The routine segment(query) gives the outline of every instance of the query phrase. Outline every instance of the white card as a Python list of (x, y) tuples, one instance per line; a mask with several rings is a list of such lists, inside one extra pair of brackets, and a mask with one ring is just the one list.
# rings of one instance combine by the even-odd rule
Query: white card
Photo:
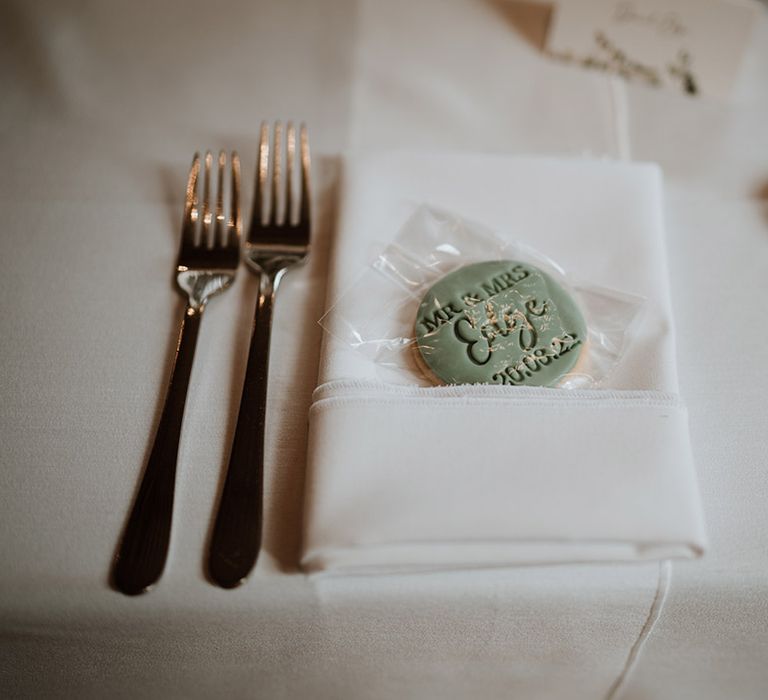
[(616, 74), (636, 83), (670, 88), (691, 95), (727, 96), (735, 82), (741, 59), (759, 8), (751, 2), (732, 0), (562, 0), (555, 7), (548, 35), (548, 52), (555, 57), (587, 67)]

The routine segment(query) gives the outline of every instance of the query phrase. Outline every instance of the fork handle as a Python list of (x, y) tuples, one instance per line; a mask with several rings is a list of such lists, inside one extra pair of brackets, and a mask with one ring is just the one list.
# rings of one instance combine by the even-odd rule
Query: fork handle
[(178, 447), (187, 392), (203, 308), (187, 306), (181, 326), (174, 363), (162, 413), (152, 448), (132, 511), (125, 529), (113, 571), (113, 582), (120, 591), (129, 595), (142, 593), (161, 576), (167, 556), (171, 526)]
[(261, 547), (264, 459), (264, 446), (271, 326), (275, 292), (283, 271), (276, 274), (261, 273), (259, 297), (255, 308), (251, 339), (237, 422), (225, 481), (211, 539), (208, 564), (209, 574), (213, 581), (224, 588), (233, 588), (242, 583), (255, 564)]

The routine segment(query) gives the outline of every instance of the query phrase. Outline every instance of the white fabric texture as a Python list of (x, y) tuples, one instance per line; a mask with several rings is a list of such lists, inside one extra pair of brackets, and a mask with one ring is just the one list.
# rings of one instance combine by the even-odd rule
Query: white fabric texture
[[(0, 109), (2, 237), (0, 348), (0, 696), (11, 698), (247, 698), (524, 700), (642, 700), (764, 700), (768, 683), (768, 517), (765, 461), (767, 376), (762, 348), (768, 346), (768, 326), (755, 321), (768, 277), (765, 155), (768, 151), (768, 14), (762, 13), (731, 101), (687, 100), (551, 62), (540, 52), (511, 0), (322, 0), (119, 3), (11, 0), (0, 7), (0, 74), (4, 88)], [(710, 542), (704, 558), (666, 565), (653, 563), (558, 565), (379, 576), (306, 576), (297, 570), (300, 548), (307, 416), (316, 382), (330, 233), (335, 230), (332, 157), (351, 146), (357, 149), (466, 150), (511, 154), (624, 156), (661, 163), (665, 176), (664, 208), (681, 393), (687, 405)], [(181, 444), (171, 550), (164, 575), (152, 594), (129, 600), (108, 588), (107, 571), (147, 454), (182, 310), (172, 283), (186, 170), (195, 149), (224, 147), (242, 152), (244, 200), (248, 211), (259, 120), (291, 117), (308, 122), (312, 143), (316, 225), (308, 265), (287, 274), (276, 305), (271, 363), (263, 550), (253, 576), (237, 591), (221, 591), (206, 581), (202, 561), (233, 426), (257, 285), (242, 269), (234, 288), (211, 302), (201, 328)], [(523, 3), (534, 30), (538, 4)]]
[[(617, 368), (594, 390), (484, 386), (410, 387), (376, 381), (378, 364), (334, 338), (325, 344), (320, 381), (311, 411), (303, 565), (311, 571), (378, 571), (590, 561), (614, 561), (690, 557), (702, 553), (704, 533), (684, 407), (674, 393), (677, 388), (673, 334), (662, 226), (659, 172), (651, 165), (446, 154), (427, 155), (385, 154), (351, 161), (344, 167), (340, 225), (332, 257), (328, 299), (331, 306), (371, 261), (367, 255), (379, 235), (394, 237), (409, 202), (426, 203), (478, 216), (501, 237), (534, 246), (581, 279), (646, 298), (645, 311)], [(395, 292), (356, 284), (351, 295), (377, 294), (370, 313), (382, 313), (395, 302)], [(331, 334), (346, 320), (331, 311), (328, 321)]]

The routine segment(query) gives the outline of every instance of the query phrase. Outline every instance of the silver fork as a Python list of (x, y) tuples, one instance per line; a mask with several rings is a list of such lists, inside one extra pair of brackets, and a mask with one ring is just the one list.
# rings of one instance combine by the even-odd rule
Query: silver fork
[[(211, 540), (208, 565), (211, 578), (222, 587), (233, 588), (243, 581), (255, 564), (261, 544), (265, 426), (270, 337), (274, 298), (281, 279), (289, 267), (304, 260), (308, 253), (310, 236), (309, 147), (306, 127), (301, 125), (299, 132), (300, 189), (297, 216), (293, 216), (295, 197), (293, 184), (296, 155), (296, 130), (289, 121), (286, 132), (286, 178), (282, 177), (283, 127), (278, 121), (274, 126), (272, 158), (270, 158), (269, 128), (265, 122), (261, 124), (257, 174), (252, 214), (244, 252), (245, 263), (260, 277), (260, 290), (256, 307), (239, 413), (226, 477)], [(271, 163), (272, 174), (269, 200), (265, 197)], [(280, 192), (284, 190), (284, 205), (280, 214)]]
[(199, 154), (194, 156), (187, 183), (180, 248), (176, 268), (176, 282), (188, 300), (182, 322), (174, 363), (163, 410), (153, 446), (131, 514), (125, 528), (113, 570), (113, 583), (121, 591), (132, 596), (141, 593), (160, 578), (166, 560), (170, 535), (178, 447), (187, 391), (201, 318), (208, 300), (228, 287), (234, 279), (240, 256), (239, 158), (234, 151), (231, 157), (230, 209), (225, 216), (224, 193), (226, 154), (222, 151), (218, 156), (215, 213), (210, 206), (212, 155), (207, 151), (204, 160), (202, 211), (199, 206), (198, 183), (201, 166)]

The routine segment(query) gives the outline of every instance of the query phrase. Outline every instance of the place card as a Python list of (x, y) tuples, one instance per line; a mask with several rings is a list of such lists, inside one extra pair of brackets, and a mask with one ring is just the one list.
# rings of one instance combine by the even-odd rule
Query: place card
[(618, 75), (634, 83), (670, 88), (691, 96), (707, 95), (727, 98), (736, 79), (742, 55), (749, 39), (752, 26), (757, 18), (758, 6), (748, 0), (565, 0), (555, 5), (547, 41), (548, 53), (554, 57), (586, 67)]

